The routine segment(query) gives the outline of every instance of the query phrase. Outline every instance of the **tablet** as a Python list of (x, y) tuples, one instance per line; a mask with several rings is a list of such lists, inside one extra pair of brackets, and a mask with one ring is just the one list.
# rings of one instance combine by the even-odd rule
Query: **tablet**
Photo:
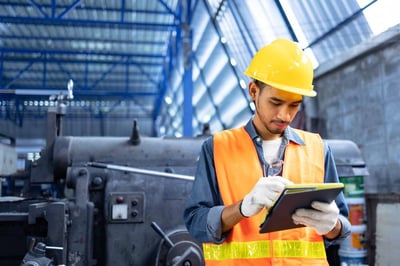
[(296, 209), (303, 208), (311, 208), (311, 203), (314, 201), (320, 201), (329, 203), (333, 201), (344, 188), (344, 183), (320, 183), (312, 184), (296, 184), (287, 186), (275, 201), (271, 208), (269, 209), (264, 221), (260, 226), (260, 233), (267, 233), (282, 230), (292, 229), (294, 228), (303, 227), (305, 226), (300, 224), (298, 225), (294, 224), (291, 217), (294, 213)]

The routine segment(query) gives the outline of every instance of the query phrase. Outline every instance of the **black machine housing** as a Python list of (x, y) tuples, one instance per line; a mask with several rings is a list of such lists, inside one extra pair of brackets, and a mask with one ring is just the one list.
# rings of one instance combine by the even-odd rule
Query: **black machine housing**
[(24, 187), (15, 187), (11, 193), (0, 198), (0, 265), (72, 265), (76, 266), (101, 265), (140, 265), (204, 265), (201, 245), (189, 235), (183, 224), (183, 207), (192, 185), (195, 168), (203, 137), (187, 138), (160, 138), (140, 136), (136, 122), (133, 123), (133, 129), (130, 137), (72, 137), (60, 136), (61, 120), (64, 110), (61, 104), (50, 110), (48, 119), (49, 131), (46, 140), (46, 147), (42, 150), (40, 159), (30, 163), (23, 175), (5, 177), (10, 183), (16, 179), (24, 180)]

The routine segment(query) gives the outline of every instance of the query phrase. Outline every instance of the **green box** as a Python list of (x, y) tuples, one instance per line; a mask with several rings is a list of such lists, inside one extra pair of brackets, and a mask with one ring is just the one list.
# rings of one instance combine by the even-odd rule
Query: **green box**
[(339, 177), (340, 182), (344, 184), (344, 196), (347, 197), (356, 198), (363, 197), (364, 195), (364, 191), (363, 176), (351, 176), (349, 177)]

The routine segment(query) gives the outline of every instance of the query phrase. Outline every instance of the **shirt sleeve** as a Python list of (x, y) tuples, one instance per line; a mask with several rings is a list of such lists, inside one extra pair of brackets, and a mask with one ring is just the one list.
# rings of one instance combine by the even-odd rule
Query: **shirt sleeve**
[(186, 202), (184, 212), (184, 222), (190, 234), (197, 240), (201, 242), (208, 242), (219, 243), (223, 242), (227, 233), (222, 234), (221, 215), (224, 208), (217, 184), (213, 159), (213, 147), (212, 136), (203, 143), (195, 175), (195, 179), (192, 186), (192, 191)]
[[(345, 200), (344, 194), (340, 193), (336, 199), (336, 203), (340, 211), (339, 218), (341, 222), (342, 226), (341, 232), (339, 236), (332, 240), (325, 239), (326, 246), (337, 244), (340, 244), (351, 232), (351, 225), (348, 219), (347, 220), (348, 214), (348, 206)], [(330, 148), (326, 142), (324, 142), (325, 158), (325, 183), (340, 182), (336, 166), (332, 152)]]

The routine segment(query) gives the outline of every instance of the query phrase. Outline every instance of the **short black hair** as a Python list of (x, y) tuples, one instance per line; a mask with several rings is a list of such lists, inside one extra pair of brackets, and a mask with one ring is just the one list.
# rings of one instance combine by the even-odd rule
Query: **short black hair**
[(260, 91), (260, 93), (263, 89), (264, 88), (269, 85), (261, 81), (254, 79), (253, 82), (259, 87)]

